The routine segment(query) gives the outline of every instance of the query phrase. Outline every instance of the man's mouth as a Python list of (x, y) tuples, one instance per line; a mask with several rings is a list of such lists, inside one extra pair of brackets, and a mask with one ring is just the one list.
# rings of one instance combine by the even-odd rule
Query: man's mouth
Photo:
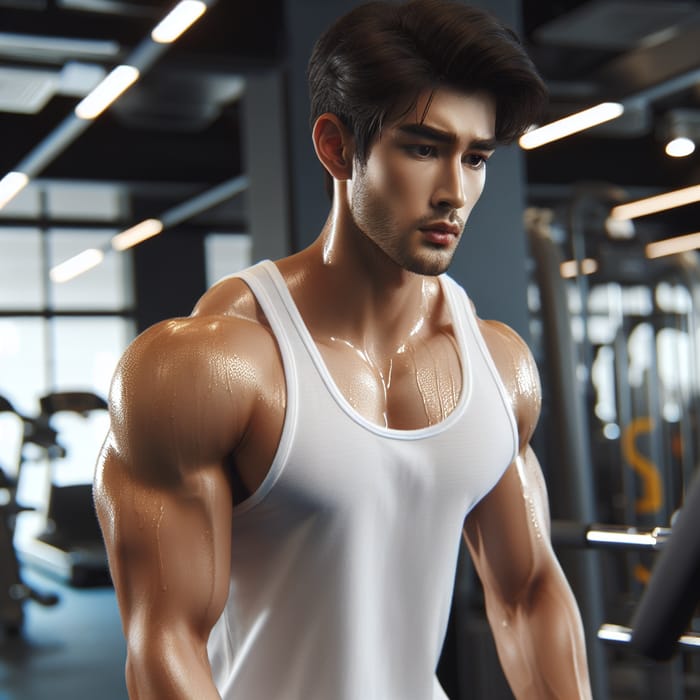
[(436, 245), (445, 246), (452, 244), (457, 239), (461, 232), (461, 228), (458, 225), (445, 222), (433, 222), (420, 227), (420, 230), (427, 241)]

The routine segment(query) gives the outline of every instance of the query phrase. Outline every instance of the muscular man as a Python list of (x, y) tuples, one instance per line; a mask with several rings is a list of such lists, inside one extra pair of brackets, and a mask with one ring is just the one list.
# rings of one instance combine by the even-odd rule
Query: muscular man
[(539, 414), (540, 390), (533, 358), (517, 335), (504, 325), (478, 319), (462, 289), (445, 274), (483, 186), (487, 161), (497, 144), (512, 141), (532, 123), (544, 100), (543, 85), (513, 34), (484, 12), (444, 0), (418, 0), (407, 4), (373, 3), (350, 12), (317, 41), (309, 68), (314, 148), (328, 176), (333, 203), (327, 222), (312, 246), (277, 262), (265, 261), (216, 285), (203, 296), (190, 317), (160, 322), (133, 341), (119, 365), (111, 393), (111, 428), (98, 464), (95, 493), (128, 644), (127, 685), (133, 699), (324, 700), (445, 700), (435, 674), (445, 632), (460, 540), (464, 534), (484, 588), (488, 615), (504, 670), (516, 697), (537, 700), (590, 698), (580, 614), (549, 544), (546, 496), (538, 463), (528, 444)]

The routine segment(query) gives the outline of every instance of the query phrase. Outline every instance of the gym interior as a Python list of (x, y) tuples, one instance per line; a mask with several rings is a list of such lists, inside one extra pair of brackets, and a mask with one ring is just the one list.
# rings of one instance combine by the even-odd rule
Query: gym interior
[[(281, 257), (310, 243), (321, 229), (328, 205), (309, 134), (305, 67), (313, 40), (332, 20), (358, 3), (347, 0), (224, 0), (189, 3), (197, 18), (176, 38), (160, 23), (178, 3), (170, 0), (0, 0), (0, 604), (0, 700), (91, 697), (124, 700), (124, 641), (90, 491), (95, 459), (107, 429), (107, 392), (116, 361), (134, 336), (162, 318), (186, 315), (209, 284), (260, 259)], [(543, 386), (543, 414), (533, 440), (549, 489), (553, 542), (582, 611), (595, 700), (696, 700), (700, 698), (699, 573), (700, 345), (700, 160), (700, 2), (692, 0), (477, 0), (519, 31), (551, 94), (545, 122), (565, 127), (548, 141), (535, 129), (520, 142), (499, 150), (489, 163), (486, 191), (470, 219), (450, 274), (466, 287), (481, 317), (499, 319), (519, 331), (535, 354)], [(479, 585), (466, 554), (459, 564), (450, 624), (439, 669), (441, 681), (452, 700), (510, 699), (485, 620)], [(657, 613), (647, 640), (634, 644), (645, 608)], [(117, 91), (100, 106), (94, 89), (111, 81)]]

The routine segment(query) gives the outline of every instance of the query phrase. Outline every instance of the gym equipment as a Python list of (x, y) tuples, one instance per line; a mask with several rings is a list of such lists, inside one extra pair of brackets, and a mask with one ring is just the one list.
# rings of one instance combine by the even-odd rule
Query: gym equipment
[[(36, 536), (18, 544), (19, 554), (22, 562), (38, 568), (65, 581), (70, 585), (78, 587), (109, 584), (111, 580), (109, 572), (106, 552), (94, 507), (91, 483), (58, 486), (52, 480), (44, 530)], [(53, 392), (40, 399), (41, 412), (36, 422), (52, 431), (51, 423), (56, 414), (67, 411), (86, 417), (93, 411), (107, 409), (106, 401), (92, 392)], [(65, 456), (65, 451), (51, 456), (51, 468), (57, 458)]]
[(33, 444), (47, 450), (57, 448), (56, 433), (46, 426), (41, 426), (29, 418), (19, 413), (5, 397), (0, 396), (0, 412), (12, 413), (22, 422), (23, 430), (22, 444), (20, 449), (16, 473), (13, 477), (0, 467), (0, 625), (6, 635), (19, 636), (24, 623), (24, 602), (31, 600), (45, 606), (54, 606), (59, 600), (57, 595), (50, 593), (42, 593), (24, 583), (21, 577), (17, 555), (13, 542), (15, 521), (18, 514), (30, 509), (18, 503), (16, 497), (18, 481), (24, 459), (24, 445)]
[[(585, 183), (565, 190), (537, 191), (538, 207), (529, 209), (526, 219), (533, 259), (533, 333), (546, 366), (544, 377), (543, 426), (550, 428), (543, 446), (534, 445), (545, 470), (553, 519), (553, 540), (579, 604), (586, 631), (595, 699), (607, 699), (614, 684), (629, 689), (632, 682), (645, 699), (682, 700), (686, 687), (694, 687), (700, 660), (688, 653), (668, 664), (653, 664), (620, 648), (599, 643), (612, 637), (633, 638), (635, 630), (605, 623), (629, 621), (637, 611), (652, 573), (673, 537), (669, 528), (655, 526), (671, 522), (700, 460), (700, 257), (696, 254), (677, 255), (653, 261), (645, 257), (646, 232), (640, 227), (635, 238), (611, 238), (604, 227), (611, 206), (624, 194), (604, 183)], [(672, 648), (685, 652), (693, 647), (692, 632)], [(584, 262), (596, 265), (595, 273), (587, 275)], [(567, 271), (572, 267), (579, 272), (572, 278)], [(689, 587), (700, 588), (698, 577)], [(616, 525), (582, 524), (608, 522)]]
[(700, 598), (700, 530), (698, 526), (700, 499), (700, 477), (696, 477), (694, 491), (690, 494), (671, 528), (655, 527), (647, 530), (635, 527), (596, 525), (587, 526), (572, 522), (552, 521), (552, 540), (555, 547), (586, 548), (624, 550), (661, 550), (661, 555), (654, 567), (652, 577), (633, 615), (632, 626), (606, 623), (601, 624), (596, 635), (596, 639), (622, 649), (639, 653), (656, 661), (671, 661), (671, 663), (646, 667), (644, 685), (648, 698), (666, 697), (670, 700), (682, 700), (685, 696), (683, 677), (684, 667), (682, 658), (670, 659), (677, 652), (700, 651), (700, 634), (689, 630), (692, 614)]
[(692, 615), (700, 600), (700, 472), (693, 480), (682, 507), (673, 525), (673, 532), (653, 570), (651, 578), (643, 595), (632, 622), (631, 646), (637, 651), (655, 660), (666, 661), (677, 651), (677, 641), (683, 646), (692, 646), (700, 649), (700, 635), (684, 635), (690, 625)]
[(551, 525), (551, 531), (552, 541), (555, 547), (563, 547), (582, 548), (589, 547), (619, 549), (650, 549), (654, 550), (662, 548), (671, 537), (672, 528), (658, 527), (646, 530), (631, 526), (609, 525), (602, 525), (598, 524), (588, 525), (570, 521), (555, 521)]
[[(627, 626), (608, 624), (601, 625), (598, 635), (598, 639), (608, 642), (624, 644), (630, 644), (639, 651), (638, 642), (634, 641), (635, 631), (633, 628)], [(688, 632), (677, 637), (673, 636), (673, 644), (680, 650), (700, 651), (700, 634), (691, 632)], [(667, 652), (665, 650), (662, 656), (657, 652), (644, 654), (656, 660), (665, 660), (671, 656), (666, 657)]]

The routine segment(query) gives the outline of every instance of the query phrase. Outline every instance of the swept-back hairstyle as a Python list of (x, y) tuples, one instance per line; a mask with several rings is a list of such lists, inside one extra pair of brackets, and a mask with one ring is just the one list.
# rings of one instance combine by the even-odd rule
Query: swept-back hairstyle
[(546, 102), (546, 88), (515, 33), (486, 11), (449, 0), (412, 0), (403, 4), (380, 0), (358, 6), (335, 22), (316, 42), (308, 67), (312, 125), (322, 113), (334, 113), (352, 131), (355, 140), (356, 156), (361, 164), (366, 163), (371, 145), (386, 119), (401, 115), (413, 107), (421, 91), (447, 86), (469, 93), (482, 91), (492, 96), (496, 105), (496, 140), (501, 143), (512, 142), (538, 120)]

